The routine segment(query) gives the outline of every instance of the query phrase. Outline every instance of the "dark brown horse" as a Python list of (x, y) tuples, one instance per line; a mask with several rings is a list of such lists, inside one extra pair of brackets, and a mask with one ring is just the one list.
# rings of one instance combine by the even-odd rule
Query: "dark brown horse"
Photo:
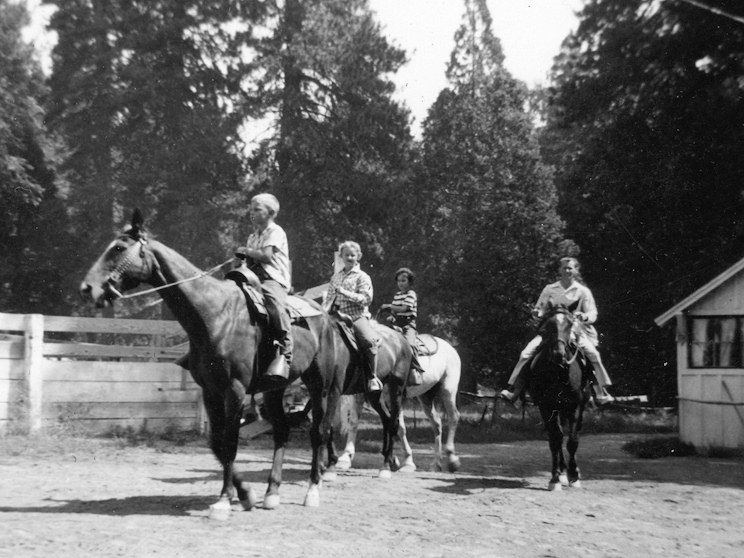
[[(109, 303), (144, 282), (155, 287), (188, 335), (190, 343), (188, 366), (195, 381), (201, 388), (210, 426), (210, 446), (223, 468), (223, 485), (218, 502), (212, 506), (213, 517), (224, 517), (231, 510), (231, 501), (236, 496), (247, 510), (258, 501), (248, 483), (241, 479), (234, 466), (238, 445), (240, 423), (246, 394), (262, 391), (261, 373), (273, 357), (273, 350), (263, 317), (247, 303), (244, 293), (234, 281), (218, 279), (208, 276), (175, 251), (147, 237), (141, 213), (135, 210), (130, 227), (115, 239), (92, 266), (81, 285), (81, 295), (99, 305)], [(300, 377), (307, 386), (312, 403), (312, 424), (310, 434), (312, 453), (310, 480), (304, 505), (319, 506), (319, 490), (323, 466), (323, 447), (328, 450), (328, 461), (331, 471), (337, 459), (332, 441), (332, 421), (341, 393), (353, 393), (364, 389), (365, 382), (355, 355), (342, 339), (335, 321), (314, 302), (305, 300), (318, 311), (292, 327), (295, 348), (290, 374), (290, 382)], [(383, 471), (396, 468), (393, 450), (403, 385), (409, 373), (411, 354), (405, 343), (396, 344), (394, 340), (384, 343), (395, 348), (380, 353), (378, 375), (397, 395), (387, 411), (378, 397), (370, 397), (370, 403), (379, 412), (383, 422)], [(284, 454), (289, 435), (289, 427), (283, 406), (284, 387), (264, 392), (265, 410), (273, 427), (274, 456), (262, 507), (270, 509), (278, 506)], [(258, 288), (258, 278), (252, 277), (249, 281)]]
[[(575, 456), (579, 445), (579, 433), (582, 425), (583, 413), (589, 397), (588, 387), (577, 358), (576, 349), (571, 342), (571, 332), (575, 319), (571, 309), (561, 305), (550, 305), (543, 320), (540, 333), (543, 339), (531, 364), (531, 393), (538, 407), (549, 437), (549, 445), (552, 457), (551, 478), (548, 490), (560, 490), (562, 485), (580, 488), (580, 475)], [(569, 457), (567, 465), (564, 457), (563, 446), (564, 435), (568, 436), (566, 447)]]

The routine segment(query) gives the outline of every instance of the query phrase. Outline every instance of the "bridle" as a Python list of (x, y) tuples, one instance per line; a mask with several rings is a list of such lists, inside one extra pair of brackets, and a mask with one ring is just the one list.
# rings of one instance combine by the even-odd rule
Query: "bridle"
[[(138, 238), (127, 235), (136, 242), (128, 246), (124, 251), (123, 255), (113, 270), (109, 273), (104, 282), (105, 289), (117, 298), (129, 298), (135, 295), (124, 295), (114, 286), (121, 281), (125, 272), (131, 269), (134, 259), (136, 250), (139, 249), (139, 257), (142, 263), (142, 270), (146, 272), (146, 253), (145, 248), (147, 244), (147, 239), (143, 235)], [(150, 270), (151, 276), (154, 270)], [(156, 266), (157, 272), (160, 268)], [(138, 295), (142, 293), (134, 293)]]
[[(559, 366), (566, 367), (570, 367), (576, 360), (580, 351), (579, 347), (575, 345), (573, 352), (573, 356), (566, 360), (564, 356), (564, 362)], [(568, 339), (556, 338), (555, 340), (556, 344), (562, 344), (564, 348), (563, 354), (571, 354), (571, 350), (570, 335)], [(559, 314), (566, 316), (570, 323), (573, 325), (575, 319), (572, 313), (567, 310), (560, 308), (553, 312), (552, 316)], [(548, 318), (547, 316), (543, 321), (541, 325), (543, 325)]]
[[(147, 258), (148, 252), (146, 248), (148, 242), (145, 234), (138, 237), (127, 234), (127, 236), (136, 242), (126, 248), (122, 257), (113, 270), (109, 273), (104, 282), (104, 289), (118, 299), (126, 299), (153, 293), (167, 288), (195, 280), (212, 274), (234, 259), (231, 258), (220, 264), (188, 278), (168, 283), (160, 271), (160, 267), (152, 254)], [(121, 293), (115, 286), (122, 278), (125, 272), (131, 269), (135, 256), (135, 251), (139, 249), (138, 255), (142, 263), (141, 271), (151, 277), (157, 273), (163, 282), (160, 286), (128, 294)], [(148, 270), (148, 260), (152, 262)]]

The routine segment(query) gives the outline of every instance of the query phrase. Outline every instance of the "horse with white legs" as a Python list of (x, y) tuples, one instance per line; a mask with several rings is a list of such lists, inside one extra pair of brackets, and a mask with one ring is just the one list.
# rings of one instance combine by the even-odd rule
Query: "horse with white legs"
[[(174, 250), (148, 237), (140, 211), (135, 211), (130, 226), (113, 240), (90, 268), (80, 287), (81, 295), (99, 306), (111, 303), (144, 282), (154, 287), (189, 336), (190, 350), (186, 364), (194, 380), (201, 388), (210, 426), (210, 447), (223, 467), (223, 484), (219, 499), (212, 507), (212, 517), (223, 519), (228, 515), (235, 496), (247, 510), (256, 505), (255, 493), (236, 471), (234, 464), (238, 447), (240, 425), (247, 394), (263, 392), (266, 411), (273, 428), (274, 454), (263, 506), (269, 510), (278, 506), (284, 454), (290, 431), (283, 404), (285, 386), (264, 386), (263, 373), (277, 354), (265, 318), (260, 311), (260, 282), (250, 271), (245, 274), (246, 286), (242, 287), (235, 281), (217, 279), (203, 272)], [(299, 322), (293, 324), (294, 353), (287, 385), (301, 377), (308, 389), (312, 403), (312, 424), (310, 434), (312, 453), (310, 479), (304, 505), (319, 506), (319, 491), (324, 464), (323, 451), (327, 450), (330, 469), (336, 461), (332, 440), (332, 423), (340, 394), (362, 391), (366, 383), (357, 354), (350, 350), (339, 332), (338, 324), (314, 302), (296, 297), (289, 298), (311, 309)], [(380, 414), (383, 424), (383, 470), (397, 469), (393, 445), (397, 433), (402, 391), (410, 369), (411, 349), (391, 334), (390, 349), (381, 357), (378, 375), (393, 397), (386, 409), (381, 403), (379, 393), (369, 401)]]
[[(447, 419), (447, 437), (444, 446), (447, 470), (453, 472), (459, 469), (460, 463), (455, 451), (455, 437), (460, 415), (456, 403), (461, 373), (461, 360), (456, 350), (446, 340), (423, 333), (419, 338), (420, 350), (418, 358), (424, 371), (421, 385), (407, 386), (405, 395), (407, 399), (418, 399), (434, 431), (434, 470), (443, 471), (442, 439), (443, 428), (440, 406), (444, 408)], [(340, 416), (336, 418), (340, 425), (341, 435), (346, 437), (345, 447), (338, 459), (337, 468), (346, 469), (351, 467), (355, 451), (356, 438), (364, 402), (364, 397), (350, 395), (342, 396), (339, 408)], [(399, 415), (399, 434), (405, 455), (400, 471), (416, 471), (416, 466), (413, 459), (413, 453), (407, 438), (404, 417), (402, 411)]]

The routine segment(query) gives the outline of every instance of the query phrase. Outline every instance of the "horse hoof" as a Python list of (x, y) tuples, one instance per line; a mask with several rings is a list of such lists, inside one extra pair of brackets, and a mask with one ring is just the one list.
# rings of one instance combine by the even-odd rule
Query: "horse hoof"
[(258, 500), (255, 492), (252, 487), (248, 486), (245, 490), (245, 498), (240, 500), (240, 502), (244, 510), (250, 511), (252, 509), (256, 506)]
[(322, 477), (322, 481), (333, 482), (337, 480), (337, 475), (336, 471), (327, 471), (323, 473)]
[(559, 481), (562, 486), (567, 486), (570, 484), (569, 483), (567, 475), (563, 474), (562, 474), (560, 475), (559, 476)]
[(561, 491), (562, 487), (560, 482), (550, 482), (548, 488), (549, 491)]
[(304, 507), (319, 507), (320, 503), (319, 493), (319, 489), (318, 485), (314, 485), (309, 488), (304, 501)]
[(230, 515), (231, 511), (231, 506), (229, 501), (225, 498), (220, 500), (214, 504), (210, 505), (209, 510), (209, 518), (213, 520), (224, 521), (228, 519)]
[(348, 454), (344, 454), (339, 457), (336, 466), (337, 470), (342, 471), (347, 471), (351, 469), (352, 463), (352, 457)]
[(569, 482), (569, 487), (571, 488), (575, 488), (579, 489), (582, 488), (581, 481), (579, 479)]
[(412, 473), (416, 471), (416, 465), (412, 463), (405, 463), (399, 470), (400, 472), (407, 473)]
[(280, 504), (280, 496), (277, 494), (271, 494), (265, 496), (263, 504), (263, 509), (270, 510), (276, 509)]
[(399, 457), (393, 457), (391, 465), (391, 470), (394, 471), (398, 471), (400, 468), (400, 462), (398, 458)]
[(460, 461), (459, 457), (453, 455), (449, 457), (448, 462), (448, 470), (450, 473), (454, 473), (460, 469)]
[(378, 478), (383, 479), (391, 479), (392, 477), (392, 472), (388, 469), (381, 469), (378, 474)]

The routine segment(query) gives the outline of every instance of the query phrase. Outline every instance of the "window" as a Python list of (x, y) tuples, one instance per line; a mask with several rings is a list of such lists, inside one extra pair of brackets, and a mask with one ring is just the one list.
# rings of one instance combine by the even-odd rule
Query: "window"
[(691, 367), (707, 367), (722, 368), (743, 367), (744, 358), (742, 354), (744, 350), (744, 316), (731, 316), (699, 317), (690, 317), (688, 321), (689, 340), (689, 362)]

